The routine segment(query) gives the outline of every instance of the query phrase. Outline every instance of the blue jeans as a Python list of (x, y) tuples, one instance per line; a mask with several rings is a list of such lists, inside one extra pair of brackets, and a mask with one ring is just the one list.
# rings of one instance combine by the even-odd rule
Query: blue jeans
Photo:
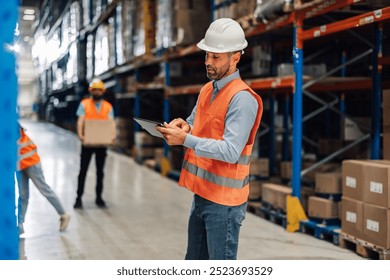
[(18, 181), (19, 195), (19, 224), (23, 224), (25, 219), (29, 198), (29, 180), (30, 178), (37, 188), (41, 193), (52, 205), (60, 216), (66, 213), (60, 201), (57, 196), (46, 182), (44, 176), (40, 163), (39, 163), (27, 168), (20, 171), (17, 177)]
[(188, 245), (185, 260), (235, 260), (237, 256), (239, 233), (242, 222), (245, 218), (247, 203), (237, 206), (224, 206), (207, 200), (197, 195), (194, 195), (188, 228)]

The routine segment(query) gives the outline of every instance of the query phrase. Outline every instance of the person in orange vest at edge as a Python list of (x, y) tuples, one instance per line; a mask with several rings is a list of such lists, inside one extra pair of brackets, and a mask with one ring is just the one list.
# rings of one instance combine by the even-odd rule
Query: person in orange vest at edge
[(261, 97), (242, 81), (237, 65), (243, 53), (243, 49), (247, 47), (244, 31), (236, 21), (228, 18), (221, 18), (211, 23), (204, 37), (196, 46), (205, 51), (205, 63), (207, 76), (211, 81), (205, 84), (201, 90), (194, 108), (190, 116), (185, 120), (178, 118), (164, 124), (164, 127), (156, 127), (163, 135), (168, 145), (183, 145), (187, 148), (178, 184), (192, 191), (194, 195), (188, 226), (188, 243), (185, 259), (212, 259), (225, 260), (237, 258), (238, 244), (240, 227), (245, 217), (249, 192), (249, 163), (256, 134), (260, 124), (263, 108)]
[[(106, 147), (102, 146), (96, 147), (84, 145), (83, 140), (84, 142), (84, 120), (106, 120), (114, 118), (114, 113), (112, 105), (108, 101), (103, 100), (103, 96), (106, 91), (105, 83), (99, 79), (94, 79), (89, 85), (88, 89), (91, 95), (90, 98), (83, 99), (79, 105), (76, 114), (78, 116), (77, 125), (77, 133), (79, 138), (82, 143), (80, 161), (80, 169), (78, 179), (77, 197), (74, 206), (75, 209), (83, 208), (82, 197), (84, 190), (86, 176), (88, 168), (92, 155), (95, 154), (96, 172), (96, 198), (95, 202), (98, 207), (106, 208), (106, 204), (102, 197), (103, 188), (104, 170), (106, 155)], [(115, 140), (116, 131), (114, 132), (113, 143)]]
[(37, 147), (25, 132), (25, 129), (18, 123), (20, 136), (18, 143), (18, 174), (17, 179), (18, 183), (19, 195), (18, 201), (19, 209), (18, 221), (19, 227), (19, 234), (24, 234), (24, 225), (25, 217), (29, 200), (29, 180), (30, 178), (37, 188), (41, 193), (52, 205), (60, 216), (60, 231), (65, 231), (68, 226), (71, 216), (65, 212), (64, 208), (57, 196), (47, 183), (46, 183), (41, 165), (40, 158), (37, 152)]

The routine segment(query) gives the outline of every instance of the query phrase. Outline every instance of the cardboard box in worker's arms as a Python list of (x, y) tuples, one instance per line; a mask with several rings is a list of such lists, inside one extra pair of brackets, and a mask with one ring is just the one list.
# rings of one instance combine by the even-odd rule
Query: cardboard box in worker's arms
[(85, 120), (84, 125), (84, 140), (83, 144), (87, 146), (104, 146), (113, 145), (116, 137), (115, 132), (115, 126), (116, 124), (114, 119), (110, 119), (108, 120)]

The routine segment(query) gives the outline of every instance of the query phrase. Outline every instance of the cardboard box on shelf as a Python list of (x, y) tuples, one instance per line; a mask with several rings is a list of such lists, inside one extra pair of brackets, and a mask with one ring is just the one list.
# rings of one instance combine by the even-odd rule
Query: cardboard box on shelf
[(319, 197), (314, 196), (310, 196), (312, 197), (309, 197), (308, 206), (308, 216), (310, 217), (328, 219), (338, 218), (338, 202), (335, 202), (331, 200)]
[(249, 200), (256, 200), (261, 199), (262, 193), (262, 186), (263, 182), (258, 180), (254, 180), (256, 181), (250, 181), (249, 184), (249, 191), (250, 189), (249, 196)]
[(363, 194), (363, 189), (364, 181), (366, 170), (364, 167), (366, 161), (358, 160), (344, 160), (342, 163), (342, 192), (344, 197), (351, 198), (362, 202)]
[(284, 179), (291, 179), (292, 175), (292, 162), (290, 161), (282, 161), (280, 167), (281, 178)]
[(322, 155), (328, 155), (342, 148), (343, 146), (343, 141), (339, 139), (319, 139), (318, 143), (319, 145), (319, 154)]
[(390, 178), (390, 161), (382, 160), (376, 161), (369, 161), (365, 166), (365, 171), (366, 176), (364, 181), (363, 200), (366, 204), (367, 203), (387, 208), (390, 208), (390, 194), (389, 190)]
[(316, 173), (315, 180), (315, 191), (319, 193), (339, 194), (342, 193), (342, 186), (341, 173), (337, 172), (332, 172), (334, 173)]
[(286, 186), (270, 183), (264, 183), (262, 187), (262, 198), (263, 202), (266, 202), (270, 204), (276, 209), (280, 209), (284, 211), (286, 211), (286, 205), (287, 195), (291, 195), (292, 191), (292, 189)]
[(314, 188), (311, 187), (301, 186), (301, 194), (300, 201), (303, 208), (306, 213), (307, 213), (308, 209), (308, 203), (309, 197), (313, 196), (315, 195), (315, 191)]
[(383, 109), (382, 113), (383, 117), (383, 126), (390, 126), (390, 91), (389, 89), (387, 90), (383, 90), (383, 96), (382, 101), (383, 99), (382, 105)]
[(356, 118), (353, 120), (349, 118), (345, 118), (344, 121), (344, 140), (348, 141), (349, 140), (355, 140), (360, 138), (364, 136), (365, 133), (367, 133), (367, 128), (369, 131), (371, 121), (370, 118)]
[(135, 141), (135, 145), (138, 146), (156, 146), (160, 145), (160, 147), (163, 143), (163, 142), (162, 138), (155, 137), (144, 131), (139, 131), (141, 132), (136, 132), (134, 133)]
[(208, 0), (197, 0), (196, 3), (192, 0), (174, 0), (174, 9), (177, 10), (181, 11), (182, 10), (197, 10), (202, 11), (209, 10), (210, 6), (210, 4)]
[(252, 175), (256, 175), (264, 177), (268, 177), (269, 175), (269, 159), (267, 158), (255, 158), (251, 160), (250, 165), (250, 174)]
[(343, 197), (341, 203), (341, 230), (345, 233), (353, 236), (360, 239), (362, 238), (363, 222), (363, 202)]
[(390, 224), (390, 209), (382, 207), (364, 203), (363, 208), (363, 224), (362, 239), (375, 245), (383, 247), (385, 249), (390, 249), (390, 230), (389, 232)]
[(163, 157), (164, 157), (164, 148), (155, 148), (154, 151), (154, 158), (156, 162), (157, 166), (161, 166), (161, 162)]
[[(315, 179), (316, 173), (321, 172), (335, 172), (339, 169), (339, 165), (334, 163), (325, 163), (315, 169), (304, 175), (307, 179), (309, 179), (313, 181), (315, 181)], [(290, 161), (283, 161), (282, 160), (280, 170), (281, 168), (281, 178), (284, 179), (291, 179), (292, 177), (292, 162)], [(314, 164), (314, 162), (308, 161), (304, 162), (302, 162), (302, 170), (304, 170), (308, 168)]]
[(87, 146), (105, 146), (112, 145), (116, 137), (115, 132), (115, 127), (116, 125), (114, 120), (110, 119), (108, 120), (85, 120), (84, 125), (84, 140), (83, 144)]
[[(383, 159), (390, 160), (390, 125), (388, 126), (384, 126), (383, 129)], [(390, 109), (389, 110), (390, 112)]]
[(203, 37), (208, 27), (209, 13), (205, 11), (199, 10), (183, 10), (183, 11), (176, 13), (176, 28), (174, 34), (176, 45), (184, 46), (192, 44), (200, 41)]

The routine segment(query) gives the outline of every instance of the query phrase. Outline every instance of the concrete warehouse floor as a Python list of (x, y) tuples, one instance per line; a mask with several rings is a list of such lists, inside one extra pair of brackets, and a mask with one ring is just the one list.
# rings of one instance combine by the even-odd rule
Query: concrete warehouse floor
[[(46, 180), (59, 197), (67, 211), (72, 217), (68, 229), (64, 232), (59, 232), (59, 217), (53, 208), (31, 183), (30, 205), (27, 211), (24, 234), (20, 236), (20, 258), (31, 260), (66, 260), (70, 259), (109, 260), (134, 259), (141, 260), (147, 259), (152, 260), (167, 259), (179, 260), (184, 258), (187, 238), (187, 221), (193, 195), (188, 190), (178, 187), (175, 181), (162, 176), (158, 173), (134, 162), (132, 158), (110, 151), (106, 160), (104, 198), (109, 206), (105, 209), (96, 208), (95, 202), (95, 166), (93, 158), (87, 176), (85, 193), (83, 198), (84, 210), (73, 210), (73, 204), (75, 199), (79, 166), (79, 158), (80, 144), (75, 134), (52, 124), (21, 120), (28, 133), (38, 147)], [(312, 236), (301, 233), (289, 233), (279, 226), (248, 212), (241, 230), (238, 259), (290, 259), (307, 260), (334, 259), (353, 260), (362, 258), (352, 251), (340, 248), (329, 242), (317, 239)]]

